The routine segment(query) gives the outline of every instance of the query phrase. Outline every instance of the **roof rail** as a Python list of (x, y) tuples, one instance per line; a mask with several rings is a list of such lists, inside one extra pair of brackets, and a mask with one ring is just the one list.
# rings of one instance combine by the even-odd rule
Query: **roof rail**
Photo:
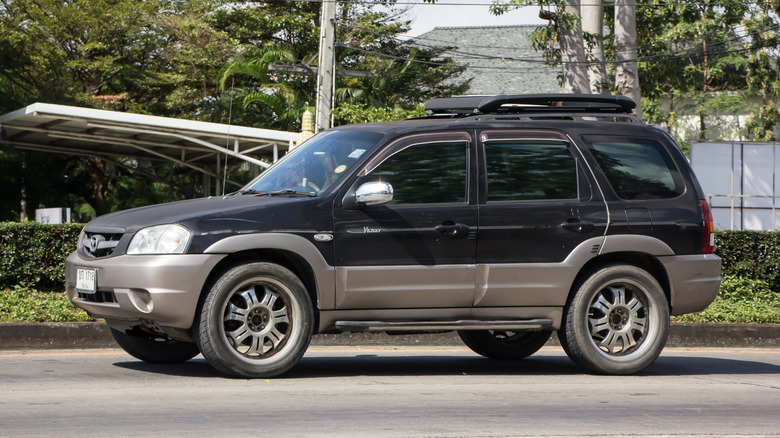
[(526, 95), (461, 96), (438, 98), (431, 99), (424, 105), (424, 109), (430, 111), (434, 114), (482, 114), (504, 112), (512, 113), (553, 111), (560, 112), (602, 112), (631, 114), (636, 105), (633, 100), (625, 96), (574, 94), (530, 94)]

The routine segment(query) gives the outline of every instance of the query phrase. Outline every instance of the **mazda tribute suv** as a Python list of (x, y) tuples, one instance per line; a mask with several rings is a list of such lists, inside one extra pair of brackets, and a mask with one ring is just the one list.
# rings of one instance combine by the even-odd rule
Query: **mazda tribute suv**
[(67, 292), (72, 303), (95, 317), (104, 318), (119, 345), (137, 359), (158, 363), (183, 362), (201, 353), (214, 368), (229, 375), (251, 378), (277, 376), (291, 369), (305, 353), (313, 334), (340, 332), (427, 332), (456, 331), (471, 350), (492, 359), (517, 360), (538, 352), (555, 330), (565, 351), (574, 362), (591, 373), (628, 374), (642, 371), (658, 357), (668, 337), (670, 316), (703, 310), (716, 296), (720, 282), (720, 259), (713, 253), (714, 231), (710, 208), (686, 158), (669, 135), (633, 117), (634, 101), (621, 96), (573, 95), (506, 95), (439, 98), (425, 104), (429, 116), (402, 121), (345, 126), (323, 131), (290, 152), (239, 191), (228, 195), (138, 208), (105, 215), (88, 222), (66, 264)]

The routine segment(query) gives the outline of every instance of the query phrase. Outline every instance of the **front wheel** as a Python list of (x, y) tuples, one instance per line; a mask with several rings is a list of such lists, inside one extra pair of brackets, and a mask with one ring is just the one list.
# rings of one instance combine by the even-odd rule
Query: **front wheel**
[(197, 329), (197, 334), (202, 354), (215, 369), (226, 374), (246, 378), (272, 377), (285, 373), (298, 362), (308, 347), (313, 331), (313, 308), (308, 293), (299, 278), (286, 268), (275, 264), (258, 262), (239, 265), (231, 269), (218, 279), (206, 296), (202, 306)]
[(110, 327), (111, 334), (122, 349), (135, 358), (151, 363), (169, 364), (185, 362), (199, 354), (199, 350), (195, 344), (173, 340), (152, 335), (133, 335)]
[(470, 349), (476, 353), (489, 358), (503, 360), (518, 360), (532, 355), (544, 346), (551, 335), (552, 331), (536, 331), (528, 330), (515, 332), (507, 331), (483, 330), (463, 330), (457, 332), (461, 339)]
[(590, 372), (621, 375), (637, 373), (647, 367), (658, 357), (666, 342), (669, 330), (669, 307), (663, 290), (656, 279), (645, 270), (629, 265), (609, 265), (595, 272), (579, 286), (565, 311), (564, 324), (559, 333), (561, 343), (568, 356), (577, 364)]

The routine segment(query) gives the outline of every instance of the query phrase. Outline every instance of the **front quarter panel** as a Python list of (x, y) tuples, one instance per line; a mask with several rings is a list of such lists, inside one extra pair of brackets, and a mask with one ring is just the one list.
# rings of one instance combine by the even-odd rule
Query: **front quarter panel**
[[(288, 233), (257, 233), (255, 234), (245, 234), (228, 237), (217, 242), (205, 249), (204, 254), (228, 254), (259, 249), (287, 251), (302, 257), (312, 269), (315, 275), (317, 287), (318, 307), (321, 310), (333, 309), (335, 304), (335, 269), (327, 263), (319, 249), (309, 240), (299, 235)], [(324, 242), (317, 245), (331, 245), (333, 242)]]

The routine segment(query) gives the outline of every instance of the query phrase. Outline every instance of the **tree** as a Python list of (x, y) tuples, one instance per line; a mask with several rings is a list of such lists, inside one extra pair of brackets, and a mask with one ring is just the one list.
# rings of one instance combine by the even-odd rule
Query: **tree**
[[(777, 103), (777, 80), (773, 78), (780, 46), (777, 35), (778, 25), (777, 4), (759, 2), (755, 4), (733, 1), (726, 1), (712, 4), (689, 0), (672, 2), (662, 7), (642, 7), (638, 9), (638, 18), (640, 74), (644, 79), (641, 84), (643, 95), (647, 97), (647, 118), (651, 122), (663, 125), (683, 142), (688, 140), (683, 127), (686, 121), (680, 114), (693, 114), (698, 120), (698, 129), (693, 138), (706, 139), (712, 136), (713, 123), (719, 118), (725, 118), (721, 125), (732, 129), (731, 136), (739, 134), (739, 127), (734, 121), (733, 115), (750, 111), (754, 114), (744, 132), (754, 138), (771, 138), (771, 126), (777, 126), (777, 120), (773, 121), (772, 108)], [(757, 95), (762, 101), (760, 108), (751, 108), (750, 100)]]
[(603, 0), (582, 0), (582, 25), (587, 57), (588, 76), (590, 87), (590, 92), (594, 94), (609, 94), (609, 81), (607, 77), (604, 47), (603, 27), (604, 23), (604, 7)]
[[(540, 7), (539, 17), (551, 23), (545, 28), (540, 28), (531, 35), (531, 46), (536, 49), (545, 51), (549, 66), (562, 65), (561, 83), (563, 92), (590, 94), (586, 54), (585, 39), (582, 30), (580, 4), (579, 0), (494, 0), (490, 10), (496, 15), (500, 15), (511, 10), (526, 6), (536, 5)], [(559, 47), (555, 47), (554, 42), (558, 42)], [(554, 12), (547, 8), (555, 8)]]
[(614, 40), (615, 44), (615, 59), (616, 63), (615, 70), (615, 89), (617, 94), (630, 97), (638, 104), (634, 112), (638, 117), (642, 117), (637, 49), (636, 6), (635, 0), (615, 0)]
[(224, 91), (229, 79), (239, 78), (239, 87), (235, 95), (234, 90), (234, 84), (230, 86), (232, 92), (239, 100), (241, 110), (246, 110), (251, 104), (261, 106), (260, 110), (266, 113), (264, 127), (291, 131), (300, 130), (300, 119), (306, 105), (307, 100), (310, 96), (304, 93), (304, 87), (296, 86), (296, 78), (287, 76), (284, 72), (278, 73), (270, 67), (280, 64), (290, 65), (296, 62), (296, 56), (292, 49), (284, 46), (280, 43), (268, 43), (258, 49), (252, 49), (240, 55), (225, 65), (219, 73), (219, 84), (220, 90)]
[[(210, 13), (222, 0), (77, 0), (66, 2), (50, 0), (0, 0), (0, 112), (8, 112), (38, 101), (200, 119), (208, 118), (216, 101), (216, 73), (237, 47), (226, 33), (209, 24)], [(135, 200), (177, 199), (180, 193), (192, 196), (190, 175), (153, 163), (114, 159), (79, 158), (21, 151), (2, 146), (0, 168), (11, 170), (0, 173), (0, 185), (11, 189), (2, 191), (0, 219), (16, 220), (42, 206), (73, 206), (76, 211), (99, 214), (132, 205)], [(122, 190), (135, 184), (135, 179), (148, 188), (135, 191), (135, 199), (128, 199)], [(23, 191), (27, 211), (20, 205)], [(170, 192), (170, 187), (181, 187), (181, 191)]]

